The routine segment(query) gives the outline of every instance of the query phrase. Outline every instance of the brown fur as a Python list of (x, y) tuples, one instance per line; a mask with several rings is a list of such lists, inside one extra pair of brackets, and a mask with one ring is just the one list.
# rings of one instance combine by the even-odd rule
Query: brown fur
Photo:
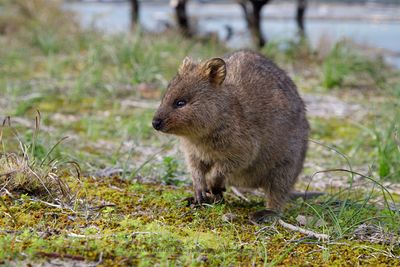
[(266, 204), (268, 208), (280, 210), (286, 202), (302, 168), (306, 152), (309, 127), (306, 117), (304, 104), (298, 93), (295, 85), (287, 75), (271, 61), (260, 54), (250, 51), (237, 51), (223, 58), (216, 58), (198, 63), (186, 58), (179, 69), (178, 73), (171, 81), (153, 120), (154, 127), (163, 132), (176, 135), (180, 138), (183, 151), (192, 176), (196, 200), (199, 204), (207, 200), (207, 191), (216, 196), (220, 196), (226, 185), (251, 188), (263, 188), (266, 193)]

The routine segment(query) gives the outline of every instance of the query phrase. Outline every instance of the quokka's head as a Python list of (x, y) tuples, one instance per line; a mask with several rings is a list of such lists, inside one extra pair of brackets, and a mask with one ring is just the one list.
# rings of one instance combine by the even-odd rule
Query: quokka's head
[(223, 59), (217, 58), (213, 58), (201, 63), (194, 62), (190, 58), (186, 57), (179, 68), (177, 75), (172, 79), (158, 109), (155, 114), (152, 123), (153, 127), (157, 130), (166, 133), (184, 136), (200, 136), (206, 133), (216, 124), (217, 118), (221, 108), (224, 104), (221, 96), (222, 88), (226, 75), (226, 65)]

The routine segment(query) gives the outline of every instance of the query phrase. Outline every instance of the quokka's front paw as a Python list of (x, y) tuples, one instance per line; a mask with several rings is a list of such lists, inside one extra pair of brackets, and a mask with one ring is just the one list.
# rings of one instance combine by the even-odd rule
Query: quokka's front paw
[(208, 203), (213, 204), (222, 203), (224, 201), (223, 194), (221, 193), (217, 193), (219, 194), (208, 194), (209, 203), (208, 201)]
[(194, 196), (190, 196), (192, 197), (187, 197), (181, 200), (181, 202), (187, 202), (186, 206), (188, 206), (188, 207), (196, 204), (196, 202)]
[(204, 203), (210, 203), (210, 200), (206, 191), (207, 190), (198, 189), (194, 191), (196, 192), (195, 193), (194, 198), (195, 200), (195, 204), (202, 205)]
[(185, 201), (187, 202), (187, 206), (201, 205), (205, 203), (209, 204), (210, 203), (210, 199), (208, 195), (205, 191), (199, 190), (195, 190), (195, 192), (194, 196), (185, 198), (181, 201), (183, 202)]
[(220, 203), (224, 201), (223, 196), (222, 194), (213, 194), (208, 193), (200, 195), (202, 196), (200, 197), (195, 197), (199, 195), (197, 194), (194, 195), (196, 196), (184, 198), (182, 201), (186, 201), (187, 202), (187, 206), (198, 205), (200, 206), (204, 204), (215, 204)]

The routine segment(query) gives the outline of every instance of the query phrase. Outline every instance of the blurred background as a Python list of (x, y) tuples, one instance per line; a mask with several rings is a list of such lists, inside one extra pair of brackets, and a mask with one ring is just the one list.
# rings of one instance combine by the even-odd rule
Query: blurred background
[[(306, 102), (312, 130), (312, 139), (334, 146), (347, 155), (354, 166), (390, 180), (400, 180), (400, 153), (397, 131), (400, 113), (398, 105), (400, 94), (399, 68), (400, 64), (400, 0), (372, 1), (270, 0), (208, 1), (204, 0), (136, 1), (0, 0), (0, 114), (2, 118), (11, 118), (11, 126), (19, 131), (19, 140), (11, 132), (3, 135), (11, 151), (18, 150), (20, 140), (24, 140), (35, 158), (59, 158), (77, 161), (87, 174), (107, 176), (114, 173), (130, 179), (147, 179), (169, 183), (191, 182), (175, 138), (155, 132), (151, 126), (152, 117), (164, 91), (185, 56), (201, 59), (223, 55), (237, 48), (252, 48), (276, 61), (294, 80)], [(342, 157), (333, 157), (318, 145), (311, 144), (304, 177), (322, 169), (347, 165)], [(39, 140), (35, 134), (35, 118), (41, 121)], [(320, 187), (325, 187), (332, 177), (326, 177)], [(339, 184), (344, 183), (343, 177), (335, 176)]]
[[(313, 47), (328, 45), (327, 41), (334, 43), (344, 38), (349, 38), (361, 45), (379, 50), (390, 63), (400, 67), (400, 0), (394, 0), (342, 0), (330, 1), (326, 0), (290, 1), (278, 1), (253, 1), (265, 3), (261, 11), (261, 33), (269, 40), (281, 40), (295, 37), (298, 32), (298, 28), (296, 24), (296, 14), (299, 3), (305, 6), (304, 10), (305, 16), (304, 29)], [(246, 19), (239, 1), (219, 0), (195, 0), (191, 1), (180, 1), (186, 3), (186, 11), (191, 31), (201, 35), (217, 34), (219, 39), (227, 41), (228, 46), (234, 48), (248, 47), (251, 43), (250, 33), (247, 29)], [(75, 11), (79, 14), (81, 24), (86, 27), (94, 27), (108, 33), (125, 32), (130, 30), (132, 21), (131, 15), (132, 1), (106, 0), (96, 1), (84, 0), (82, 1), (69, 1), (65, 2), (65, 8)], [(159, 33), (175, 25), (175, 10), (172, 1), (147, 0), (139, 2), (138, 23), (143, 30)]]

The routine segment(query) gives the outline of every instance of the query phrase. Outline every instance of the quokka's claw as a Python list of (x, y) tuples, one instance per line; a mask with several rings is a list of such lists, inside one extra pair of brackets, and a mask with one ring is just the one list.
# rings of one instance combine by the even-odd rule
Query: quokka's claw
[(196, 203), (200, 205), (204, 203), (208, 203), (209, 201), (209, 199), (207, 195), (206, 191), (200, 190), (196, 190), (195, 194), (196, 202)]

